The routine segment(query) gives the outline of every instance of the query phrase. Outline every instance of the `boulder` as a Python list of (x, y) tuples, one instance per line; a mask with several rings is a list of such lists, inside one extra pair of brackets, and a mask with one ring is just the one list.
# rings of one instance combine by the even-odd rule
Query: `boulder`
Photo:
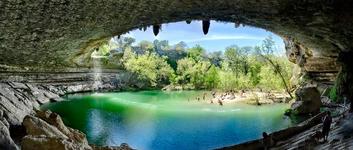
[(60, 116), (55, 113), (48, 111), (44, 112), (37, 110), (35, 116), (31, 116), (29, 115), (24, 118), (23, 124), (26, 129), (28, 135), (23, 138), (21, 144), (23, 150), (29, 150), (34, 147), (38, 150), (90, 150), (92, 149), (88, 144), (85, 134), (79, 131), (65, 126)]
[(68, 139), (68, 137), (59, 130), (53, 126), (42, 120), (36, 117), (34, 117), (29, 115), (24, 118), (23, 125), (26, 129), (27, 134), (32, 135), (44, 135), (50, 137), (57, 137), (65, 139)]
[(36, 136), (32, 135), (26, 135), (22, 140), (21, 145), (23, 150), (33, 150), (34, 147), (37, 150), (91, 150), (91, 148), (81, 147), (81, 145), (79, 145), (73, 142), (69, 139), (65, 139), (58, 137), (50, 137), (43, 135)]
[(55, 127), (64, 134), (70, 139), (80, 143), (87, 144), (88, 144), (85, 134), (79, 131), (65, 126), (60, 116), (55, 113), (53, 113), (49, 111), (38, 111), (38, 109), (36, 112), (36, 116), (45, 121), (51, 125)]
[(295, 113), (296, 114), (300, 115), (311, 114), (315, 114), (319, 112), (322, 105), (321, 99), (320, 98), (320, 94), (316, 87), (304, 87), (302, 88), (301, 88), (296, 91), (296, 101), (292, 104), (291, 108)]

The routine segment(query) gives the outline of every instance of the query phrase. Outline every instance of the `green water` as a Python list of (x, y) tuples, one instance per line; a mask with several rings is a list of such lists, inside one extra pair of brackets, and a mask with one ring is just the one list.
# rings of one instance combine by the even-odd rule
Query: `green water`
[[(223, 106), (209, 103), (210, 95), (206, 96), (206, 100), (202, 99), (203, 91), (175, 91), (171, 92), (157, 91), (142, 91), (138, 92), (130, 92), (108, 93), (76, 95), (66, 96), (67, 101), (43, 105), (42, 109), (48, 109), (61, 115), (65, 123), (69, 126), (80, 130), (86, 133), (89, 143), (106, 146), (111, 146), (120, 145), (120, 143), (127, 143), (132, 147), (137, 149), (148, 150), (181, 149), (182, 150), (211, 149), (236, 144), (261, 137), (263, 131), (270, 132), (285, 128), (292, 125), (291, 121), (283, 116), (283, 112), (290, 106), (286, 104), (277, 104), (271, 105), (255, 106), (244, 104), (227, 104)], [(196, 97), (200, 97), (200, 101), (196, 101)]]

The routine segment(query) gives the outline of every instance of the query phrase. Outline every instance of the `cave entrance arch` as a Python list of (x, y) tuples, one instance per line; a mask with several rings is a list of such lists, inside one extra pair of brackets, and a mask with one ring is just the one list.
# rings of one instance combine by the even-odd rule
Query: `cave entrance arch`
[[(82, 1), (57, 1), (51, 0), (45, 2), (39, 1), (35, 2), (25, 1), (5, 1), (0, 3), (1, 24), (0, 29), (0, 37), (1, 43), (0, 52), (0, 58), (1, 70), (10, 71), (28, 70), (35, 71), (67, 71), (71, 68), (85, 68), (89, 67), (79, 59), (91, 48), (113, 36), (122, 34), (130, 30), (146, 26), (188, 20), (215, 20), (238, 23), (263, 28), (279, 35), (286, 40), (290, 60), (295, 61), (313, 77), (322, 78), (338, 72), (336, 60), (340, 53), (350, 53), (341, 56), (351, 56), (353, 45), (351, 41), (353, 37), (353, 13), (351, 9), (353, 5), (353, 0), (314, 0), (310, 1), (304, 0), (238, 0), (234, 1), (222, 0), (196, 0), (192, 1), (180, 0), (138, 0), (132, 1), (122, 0), (118, 1), (112, 0), (103, 2), (98, 0)], [(348, 65), (350, 60), (343, 57), (338, 60), (344, 63), (343, 71), (348, 73), (352, 70)], [(350, 78), (349, 74), (341, 78)], [(349, 83), (341, 82), (347, 85)]]

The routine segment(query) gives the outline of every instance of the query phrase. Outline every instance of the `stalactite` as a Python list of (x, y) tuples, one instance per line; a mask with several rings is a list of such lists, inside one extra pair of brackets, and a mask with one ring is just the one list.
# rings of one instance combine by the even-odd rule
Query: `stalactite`
[(161, 28), (161, 25), (153, 25), (153, 32), (156, 37), (158, 35)]
[(239, 28), (241, 24), (239, 21), (235, 21), (234, 24), (235, 24), (235, 28)]
[(206, 36), (208, 34), (210, 26), (210, 20), (204, 20), (202, 22), (203, 28), (203, 32)]

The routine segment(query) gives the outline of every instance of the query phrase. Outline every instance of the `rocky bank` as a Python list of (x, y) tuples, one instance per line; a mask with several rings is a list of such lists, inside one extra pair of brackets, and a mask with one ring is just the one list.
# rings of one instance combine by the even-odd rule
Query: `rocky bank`
[[(105, 73), (102, 77), (102, 83), (97, 87), (93, 87), (90, 73), (52, 74), (41, 75), (26, 74), (10, 74), (12, 75), (2, 73), (0, 76), (2, 76), (0, 84), (0, 150), (33, 149), (34, 147), (38, 150), (43, 149), (109, 149), (112, 147), (103, 147), (89, 146), (84, 134), (76, 130), (66, 127), (59, 116), (53, 113), (34, 111), (39, 109), (40, 105), (50, 102), (54, 102), (63, 100), (59, 97), (69, 93), (84, 92), (89, 92), (96, 89), (105, 90), (118, 90), (135, 87), (134, 82), (130, 82), (130, 78), (123, 78), (124, 74), (110, 73)], [(60, 77), (60, 80), (53, 80), (52, 77), (56, 78)], [(74, 82), (70, 80), (76, 80)]]

